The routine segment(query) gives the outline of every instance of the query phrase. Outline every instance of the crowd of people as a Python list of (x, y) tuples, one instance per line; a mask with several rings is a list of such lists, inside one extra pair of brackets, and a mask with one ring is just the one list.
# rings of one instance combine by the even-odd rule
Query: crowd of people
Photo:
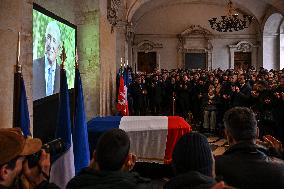
[[(164, 179), (153, 180), (142, 177), (139, 173), (132, 171), (138, 158), (130, 152), (131, 142), (126, 132), (120, 129), (112, 129), (102, 134), (96, 143), (96, 148), (92, 156), (91, 163), (68, 182), (66, 189), (82, 189), (93, 188), (104, 189), (108, 188), (119, 189), (149, 188), (156, 189), (181, 189), (185, 188), (196, 189), (232, 189), (236, 188), (249, 189), (284, 188), (284, 156), (282, 144), (277, 138), (283, 141), (284, 97), (284, 77), (282, 71), (268, 71), (264, 69), (257, 71), (252, 68), (246, 71), (222, 70), (207, 71), (203, 70), (173, 70), (169, 72), (165, 70), (151, 74), (135, 74), (135, 81), (129, 84), (129, 107), (132, 115), (167, 115), (176, 114), (187, 118), (188, 112), (192, 112), (194, 124), (201, 126), (208, 131), (215, 131), (217, 125), (222, 123), (224, 134), (229, 146), (222, 155), (214, 156), (206, 137), (201, 133), (193, 131), (182, 136), (175, 145), (172, 154), (172, 170), (174, 176)], [(40, 139), (24, 137), (20, 128), (0, 129), (0, 189), (24, 188), (47, 189), (60, 189), (57, 185), (49, 182), (50, 166), (50, 154), (45, 151)], [(39, 158), (35, 166), (30, 166), (28, 159), (32, 154), (38, 154)]]
[(218, 69), (210, 71), (201, 69), (193, 70), (176, 69), (174, 70), (156, 70), (152, 73), (140, 73), (132, 74), (133, 81), (128, 85), (128, 103), (130, 115), (178, 115), (188, 120), (194, 125), (199, 126), (203, 131), (215, 133), (223, 128), (222, 119), (225, 112), (232, 107), (241, 106), (247, 107), (251, 109), (256, 113), (261, 136), (268, 134), (275, 135), (283, 141), (284, 128), (282, 128), (284, 124), (284, 71), (267, 70), (262, 67), (258, 72), (253, 66), (246, 70), (224, 70)]
[[(85, 189), (90, 188), (105, 189), (109, 188), (116, 189), (135, 189), (133, 188), (166, 189), (235, 189), (233, 188), (251, 189), (284, 188), (284, 170), (283, 151), (281, 143), (272, 136), (265, 136), (262, 142), (258, 140), (257, 118), (251, 109), (244, 107), (236, 107), (226, 111), (224, 118), (224, 122), (226, 137), (229, 144), (229, 147), (223, 155), (214, 157), (206, 137), (198, 132), (191, 132), (184, 135), (177, 141), (172, 153), (172, 165), (174, 176), (170, 178), (160, 180), (159, 182), (142, 177), (136, 172), (131, 171), (135, 165), (137, 157), (130, 152), (130, 148), (131, 142), (126, 132), (120, 129), (113, 129), (108, 131), (101, 135), (98, 141), (89, 166), (83, 169), (74, 177), (69, 181), (66, 187), (68, 189)], [(20, 129), (14, 128), (0, 129), (0, 189), (18, 188), (59, 189), (57, 185), (49, 183), (50, 155), (41, 149), (42, 145), (39, 139), (24, 138)], [(37, 165), (31, 168), (27, 161), (27, 156), (31, 155), (41, 150), (42, 152)]]

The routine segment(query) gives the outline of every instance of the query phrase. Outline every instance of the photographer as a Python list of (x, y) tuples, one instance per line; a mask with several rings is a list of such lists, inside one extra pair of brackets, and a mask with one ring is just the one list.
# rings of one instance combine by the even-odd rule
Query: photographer
[(34, 167), (30, 168), (26, 159), (26, 157), (35, 153), (41, 150), (42, 144), (40, 139), (32, 139), (30, 138), (26, 139), (19, 128), (8, 128), (6, 129), (0, 129), (0, 189), (11, 188), (26, 188), (49, 189), (56, 189), (60, 188), (53, 184), (50, 184), (48, 181), (50, 166), (50, 159), (49, 155), (43, 149), (38, 164)]

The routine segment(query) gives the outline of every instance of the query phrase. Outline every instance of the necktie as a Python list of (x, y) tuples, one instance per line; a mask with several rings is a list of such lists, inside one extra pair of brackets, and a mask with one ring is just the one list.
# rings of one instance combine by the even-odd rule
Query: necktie
[(47, 94), (46, 95), (48, 96), (53, 94), (52, 85), (52, 71), (51, 66), (48, 70), (48, 74), (47, 89)]

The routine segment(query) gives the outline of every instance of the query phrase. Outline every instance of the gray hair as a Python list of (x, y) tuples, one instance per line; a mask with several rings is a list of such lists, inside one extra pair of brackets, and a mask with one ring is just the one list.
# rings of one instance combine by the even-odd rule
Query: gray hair
[(57, 25), (56, 21), (53, 21), (49, 22), (46, 28), (46, 32), (45, 34), (46, 36), (49, 30), (54, 30), (57, 35), (56, 37), (57, 37), (59, 45), (61, 41), (60, 37), (61, 39), (61, 34), (58, 24)]

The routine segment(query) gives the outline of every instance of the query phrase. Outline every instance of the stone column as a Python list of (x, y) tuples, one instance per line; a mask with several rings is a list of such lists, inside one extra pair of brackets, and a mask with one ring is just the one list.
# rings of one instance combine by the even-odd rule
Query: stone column
[[(100, 58), (100, 51), (99, 42), (100, 38), (99, 34), (100, 30), (99, 23), (99, 5), (98, 1), (93, 1), (92, 9), (86, 9), (86, 7), (82, 7), (78, 6), (74, 7), (75, 19), (77, 27), (77, 47), (79, 59), (79, 68), (81, 75), (84, 92), (85, 109), (88, 120), (94, 117), (99, 115), (100, 111), (99, 103), (100, 101), (100, 86), (101, 78), (99, 56)], [(77, 0), (75, 4), (80, 5), (83, 1)]]
[(112, 34), (111, 29), (112, 28), (107, 18), (107, 0), (100, 0), (99, 4), (100, 10), (100, 20), (99, 18), (100, 26), (99, 30), (100, 36), (100, 69), (101, 67), (100, 73), (101, 77), (100, 78), (100, 115), (102, 116), (109, 115), (113, 114), (115, 110), (116, 86), (116, 30)]
[(253, 65), (256, 69), (258, 64), (256, 63), (258, 63), (257, 59), (258, 61), (258, 47), (254, 46), (255, 47), (252, 47), (251, 57), (251, 61), (252, 67)]
[(232, 48), (230, 48), (230, 56), (229, 69), (233, 69), (234, 67), (234, 54), (235, 50)]
[(127, 50), (126, 35), (125, 37), (126, 31), (126, 26), (125, 22), (122, 22), (122, 21), (118, 23), (115, 29), (116, 37), (116, 65), (118, 69), (121, 63), (121, 61), (121, 57), (123, 61), (122, 64), (125, 64), (126, 66), (126, 59), (128, 59), (127, 54), (128, 51)]

